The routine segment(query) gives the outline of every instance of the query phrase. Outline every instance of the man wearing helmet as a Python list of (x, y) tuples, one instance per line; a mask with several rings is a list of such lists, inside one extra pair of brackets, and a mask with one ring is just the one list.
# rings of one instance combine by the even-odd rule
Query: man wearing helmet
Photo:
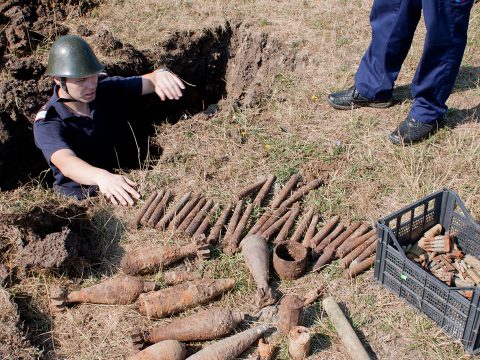
[(113, 204), (132, 205), (140, 195), (135, 189), (136, 184), (126, 176), (112, 173), (114, 154), (112, 134), (111, 130), (122, 114), (122, 105), (132, 97), (139, 96), (155, 92), (163, 100), (178, 100), (182, 95), (182, 91), (185, 87), (178, 77), (166, 69), (158, 70), (145, 75), (126, 78), (120, 77), (109, 77), (99, 80), (99, 75), (105, 68), (98, 60), (90, 46), (81, 37), (69, 35), (57, 39), (50, 50), (46, 74), (53, 76), (55, 84), (53, 95), (36, 116), (34, 127), (34, 136), (36, 145), (43, 153), (55, 177), (54, 189), (66, 195), (81, 199), (98, 191), (105, 195)]

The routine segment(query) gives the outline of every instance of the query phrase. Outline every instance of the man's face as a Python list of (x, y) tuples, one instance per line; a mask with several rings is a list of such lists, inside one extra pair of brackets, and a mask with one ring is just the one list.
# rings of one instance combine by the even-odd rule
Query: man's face
[[(66, 78), (66, 84), (68, 91), (68, 95), (61, 88), (61, 97), (70, 97), (77, 101), (85, 103), (89, 103), (95, 99), (96, 95), (96, 90), (98, 82), (98, 75), (93, 75), (93, 76), (82, 78)], [(60, 86), (60, 79), (55, 77), (55, 82)]]

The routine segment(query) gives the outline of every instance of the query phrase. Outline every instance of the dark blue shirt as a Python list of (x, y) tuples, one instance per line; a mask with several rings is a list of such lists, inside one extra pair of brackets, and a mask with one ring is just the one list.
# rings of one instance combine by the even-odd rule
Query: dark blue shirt
[(82, 186), (78, 183), (64, 176), (60, 171), (51, 161), (52, 154), (61, 149), (71, 149), (76, 156), (93, 166), (111, 171), (115, 165), (115, 156), (114, 145), (116, 124), (122, 120), (122, 116), (128, 103), (129, 98), (142, 95), (142, 81), (141, 77), (124, 78), (120, 77), (111, 77), (100, 80), (97, 87), (95, 100), (89, 103), (91, 112), (90, 117), (77, 115), (71, 112), (58, 95), (59, 86), (55, 86), (53, 95), (50, 99), (42, 108), (36, 117), (33, 129), (36, 146), (40, 149), (53, 172), (55, 179), (54, 188), (63, 194), (81, 199), (96, 192), (96, 186)]

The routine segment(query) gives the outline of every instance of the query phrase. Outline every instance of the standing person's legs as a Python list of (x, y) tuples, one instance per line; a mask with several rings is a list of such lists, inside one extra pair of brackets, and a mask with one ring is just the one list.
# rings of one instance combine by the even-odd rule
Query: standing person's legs
[(355, 77), (355, 86), (347, 90), (331, 94), (328, 98), (329, 104), (338, 109), (349, 109), (353, 107), (368, 106), (382, 108), (392, 105), (391, 99), (393, 86), (405, 58), (411, 45), (415, 30), (421, 15), (421, 0), (375, 0), (371, 12), (370, 21), (372, 29), (372, 39), (369, 47), (362, 59)]
[(412, 83), (412, 92), (414, 99), (413, 105), (409, 115), (395, 130), (391, 135), (391, 141), (397, 144), (402, 142), (411, 143), (422, 139), (432, 134), (443, 125), (443, 117), (447, 110), (446, 101), (451, 93), (459, 70), (467, 40), (467, 34), (470, 11), (474, 0), (422, 0), (427, 31), (423, 54)]

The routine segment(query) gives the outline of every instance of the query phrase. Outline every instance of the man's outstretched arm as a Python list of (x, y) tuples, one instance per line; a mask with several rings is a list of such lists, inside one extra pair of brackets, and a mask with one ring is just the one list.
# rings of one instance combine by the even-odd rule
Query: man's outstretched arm
[(76, 156), (72, 150), (68, 149), (62, 149), (53, 153), (51, 157), (51, 162), (61, 171), (63, 175), (83, 185), (97, 185), (101, 193), (115, 205), (121, 204), (125, 206), (134, 204), (133, 198), (138, 199), (141, 195), (133, 188), (137, 185), (133, 181), (122, 175), (113, 174), (108, 171), (91, 165)]
[(181, 79), (173, 73), (166, 69), (162, 69), (141, 76), (142, 80), (142, 95), (149, 94), (154, 92), (160, 97), (162, 101), (168, 100), (179, 100), (182, 95), (182, 91), (185, 87)]

